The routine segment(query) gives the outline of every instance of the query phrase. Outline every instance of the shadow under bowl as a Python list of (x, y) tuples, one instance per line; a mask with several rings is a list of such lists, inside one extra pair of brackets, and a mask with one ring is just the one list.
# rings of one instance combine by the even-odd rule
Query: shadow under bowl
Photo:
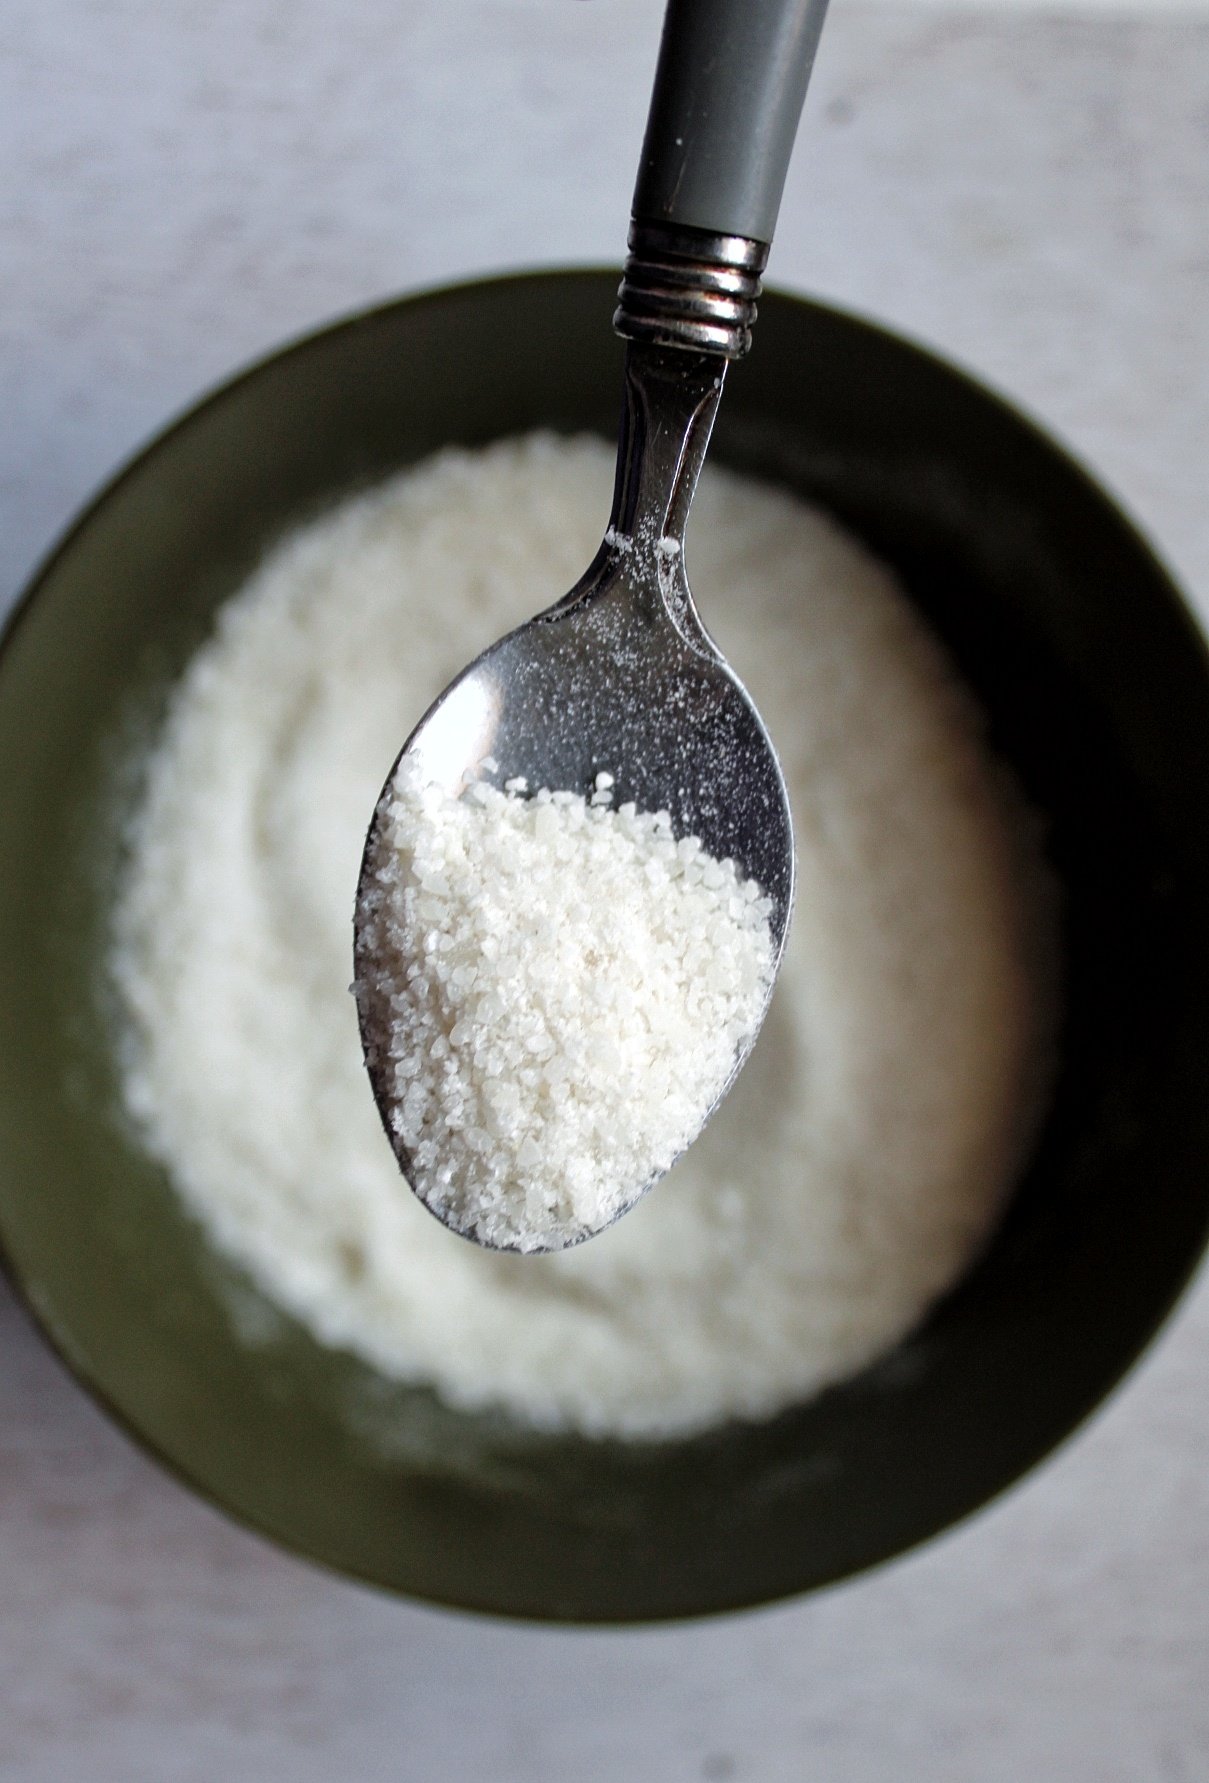
[(892, 565), (985, 704), (993, 741), (1049, 824), (1049, 853), (1063, 884), (1064, 1016), (1058, 1081), (1034, 1156), (987, 1256), (916, 1334), (859, 1378), (773, 1420), (661, 1445), (534, 1436), (501, 1417), (462, 1415), (318, 1343), (208, 1247), (164, 1179), (116, 1118), (115, 1042), (99, 981), (109, 909), (125, 843), (113, 766), (155, 714), (216, 610), (278, 536), (338, 498), (450, 443), (471, 445), (536, 427), (615, 432), (621, 353), (608, 328), (617, 275), (589, 272), (498, 279), (402, 301), (308, 338), (234, 380), (169, 429), (108, 486), (40, 572), (10, 625), (0, 660), (0, 1239), (13, 1280), (68, 1364), (134, 1435), (210, 1500), (294, 1550), (388, 1588), (458, 1606), (549, 1620), (643, 1620), (723, 1611), (803, 1591), (882, 1561), (952, 1523), (1016, 1479), (1079, 1423), (1136, 1358), (1196, 1265), (1209, 1220), (1209, 675), (1201, 638), (1162, 568), (1108, 497), (1046, 436), (966, 375), (875, 326), (819, 305), (771, 294), (763, 301), (754, 354), (730, 381), (713, 449), (724, 463), (780, 481), (826, 506)]

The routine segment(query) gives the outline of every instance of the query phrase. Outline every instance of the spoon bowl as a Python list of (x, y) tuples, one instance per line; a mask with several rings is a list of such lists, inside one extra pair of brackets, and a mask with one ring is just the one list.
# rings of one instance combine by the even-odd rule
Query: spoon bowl
[[(675, 838), (696, 837), (715, 860), (732, 859), (742, 880), (754, 880), (771, 905), (772, 969), (760, 1019), (737, 1048), (732, 1069), (703, 1120), (723, 1098), (754, 1045), (785, 945), (792, 907), (794, 876), (793, 834), (787, 791), (776, 752), (751, 698), (707, 632), (694, 605), (685, 569), (684, 525), (719, 399), (725, 366), (712, 358), (633, 345), (626, 356), (626, 392), (612, 520), (598, 554), (581, 580), (561, 601), (491, 646), (437, 699), (395, 760), (372, 819), (357, 888), (356, 992), (363, 1050), (379, 1112), (401, 1168), (428, 1209), (464, 1235), (497, 1249), (516, 1248), (453, 1223), (447, 1205), (429, 1197), (392, 1113), (396, 1089), (389, 1042), (394, 1019), (391, 985), (372, 969), (375, 948), (368, 925), (395, 779), (404, 757), (417, 762), (423, 778), (456, 797), (477, 780), (569, 791), (591, 800), (601, 773), (612, 776), (612, 801), (645, 812), (667, 811)], [(566, 1248), (604, 1228), (565, 1227), (528, 1251)], [(629, 1210), (656, 1179), (650, 1178), (616, 1209), (605, 1225)]]

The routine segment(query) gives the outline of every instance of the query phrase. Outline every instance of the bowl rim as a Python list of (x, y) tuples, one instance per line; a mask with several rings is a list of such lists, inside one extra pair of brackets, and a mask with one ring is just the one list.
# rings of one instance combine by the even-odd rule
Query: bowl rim
[[(991, 1508), (1088, 1427), (1137, 1368), (1204, 1265), (1209, 1241), (1209, 1199), (1198, 1245), (1176, 1273), (1108, 1382), (1085, 1396), (1081, 1409), (1055, 1436), (1045, 1432), (1006, 1479), (955, 1515), (942, 1514), (912, 1537), (852, 1567), (837, 1568), (805, 1586), (794, 1584), (755, 1599), (740, 1592), (700, 1609), (589, 1615), (510, 1608), (488, 1600), (473, 1602), (385, 1580), (367, 1569), (329, 1559), (257, 1514), (231, 1504), (122, 1409), (80, 1355), (52, 1309), (22, 1276), (0, 1232), (0, 1269), (34, 1331), (107, 1418), (174, 1480), (238, 1526), (335, 1579), (352, 1580), (382, 1595), (452, 1614), (541, 1627), (655, 1627), (697, 1623), (758, 1611), (855, 1581), (958, 1531)], [(253, 380), (333, 338), (372, 325), (402, 310), (443, 307), (470, 294), (534, 284), (616, 279), (620, 269), (604, 262), (486, 272), (453, 282), (434, 282), (341, 314), (266, 349), (187, 402), (121, 460), (38, 557), (0, 622), (0, 676), (11, 644), (47, 582), (99, 512), (179, 434)], [(1189, 599), (1146, 531), (1110, 482), (1093, 473), (1061, 435), (963, 362), (861, 310), (770, 285), (763, 300), (834, 320), (861, 336), (876, 338), (954, 383), (1039, 447), (1114, 518), (1164, 593), (1209, 684), (1209, 637)]]

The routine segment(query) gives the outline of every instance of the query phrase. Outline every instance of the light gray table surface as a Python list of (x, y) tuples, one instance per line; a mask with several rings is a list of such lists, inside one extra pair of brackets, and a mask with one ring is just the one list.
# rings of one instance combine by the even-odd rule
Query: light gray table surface
[[(1030, 1480), (960, 1529), (903, 1561), (819, 1597), (716, 1623), (649, 1631), (555, 1632), (486, 1622), (402, 1604), (314, 1571), (228, 1523), (143, 1459), (72, 1384), (0, 1289), (0, 1777), (27, 1783), (361, 1779), (569, 1783), (578, 1778), (931, 1783), (1124, 1783), (1209, 1778), (1209, 1292), (1201, 1281), (1147, 1359), (1099, 1416)], [(5, 0), (0, 33), (0, 607), (90, 488), (162, 420), (238, 363), (335, 314), (405, 289), (506, 267), (618, 261), (658, 28), (655, 0)], [(835, 0), (784, 207), (769, 278), (873, 313), (967, 361), (1052, 424), (1117, 488), (1209, 615), (1209, 14), (1157, 12), (1066, 18), (990, 4), (971, 11)]]

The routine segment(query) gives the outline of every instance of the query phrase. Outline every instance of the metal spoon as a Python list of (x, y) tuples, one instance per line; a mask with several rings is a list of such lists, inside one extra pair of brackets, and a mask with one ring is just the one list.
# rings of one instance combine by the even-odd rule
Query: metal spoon
[[(772, 743), (748, 694), (704, 628), (691, 595), (685, 569), (685, 527), (730, 361), (745, 355), (792, 144), (827, 0), (669, 0), (637, 188), (627, 258), (614, 325), (627, 342), (615, 494), (606, 539), (583, 577), (563, 599), (488, 649), (434, 703), (396, 758), (370, 827), (359, 887), (355, 985), (366, 1065), (383, 1122), (404, 1174), (415, 1184), (407, 1148), (391, 1124), (390, 1008), (366, 968), (361, 916), (389, 791), (404, 753), (455, 796), (493, 759), (492, 779), (591, 794), (601, 769), (615, 776), (615, 800), (670, 814), (675, 835), (699, 837), (711, 856), (731, 859), (770, 899), (775, 964), (779, 967), (791, 913), (794, 879), (792, 827), (785, 784)], [(732, 1082), (755, 1042), (754, 1031), (735, 1061)]]

